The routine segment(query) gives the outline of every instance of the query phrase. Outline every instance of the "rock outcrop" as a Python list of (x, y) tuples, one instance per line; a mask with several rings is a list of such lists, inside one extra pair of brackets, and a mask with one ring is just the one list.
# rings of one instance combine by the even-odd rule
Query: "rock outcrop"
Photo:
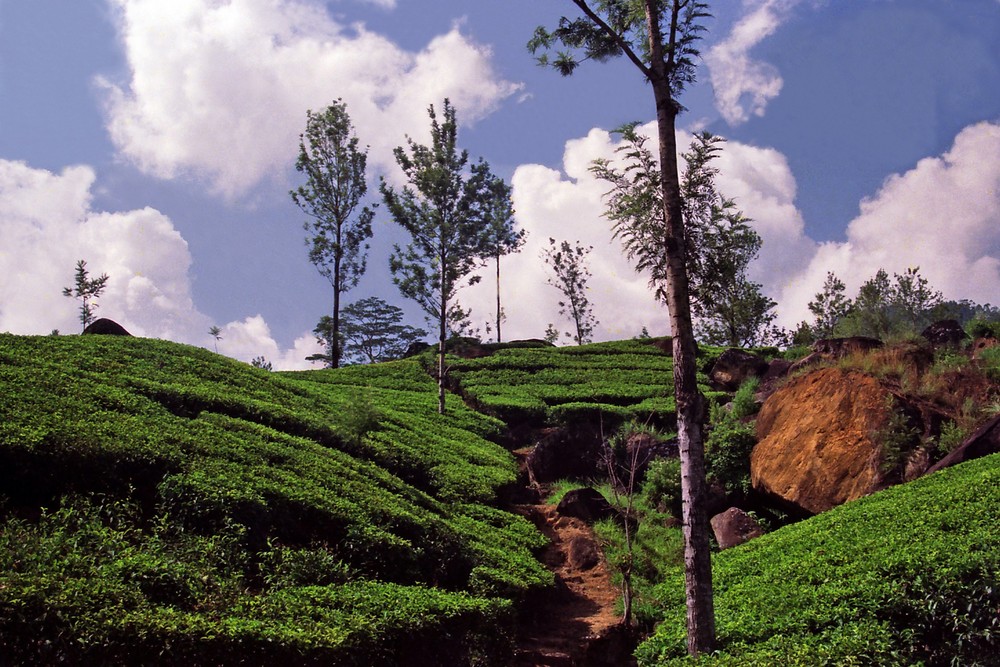
[(761, 408), (756, 424), (758, 443), (751, 454), (751, 481), (754, 489), (780, 500), (790, 509), (814, 515), (871, 493), (883, 487), (880, 465), (882, 453), (877, 434), (887, 423), (891, 395), (876, 379), (861, 373), (833, 368), (825, 368), (794, 379), (771, 395)]

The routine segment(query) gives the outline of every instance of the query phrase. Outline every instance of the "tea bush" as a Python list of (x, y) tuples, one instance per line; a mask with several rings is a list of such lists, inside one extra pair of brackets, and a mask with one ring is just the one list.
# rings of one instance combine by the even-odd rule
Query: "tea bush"
[(513, 457), (496, 443), (502, 424), (449, 397), (447, 415), (437, 415), (434, 383), (415, 360), (329, 371), (269, 373), (197, 348), (140, 338), (1, 336), (0, 341), (0, 651), (0, 663), (71, 663), (420, 664), (451, 656), (456, 664), (504, 664), (509, 655), (512, 602), (552, 579), (533, 556), (545, 539), (526, 519), (492, 508), (498, 489), (517, 477)]
[[(844, 505), (810, 519), (783, 528), (714, 556), (713, 571), (719, 652), (698, 662), (705, 665), (946, 664), (955, 656), (960, 664), (994, 664), (996, 641), (996, 604), (1000, 565), (1000, 454), (966, 463)], [(641, 665), (686, 664), (683, 576), (679, 569), (656, 590), (662, 620), (654, 635), (640, 646), (637, 653)]]

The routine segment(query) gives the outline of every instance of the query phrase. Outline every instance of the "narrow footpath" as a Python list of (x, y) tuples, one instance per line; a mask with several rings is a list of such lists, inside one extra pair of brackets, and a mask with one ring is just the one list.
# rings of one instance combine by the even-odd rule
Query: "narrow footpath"
[[(541, 560), (555, 576), (555, 586), (528, 601), (519, 628), (515, 667), (581, 667), (626, 666), (633, 663), (630, 656), (631, 648), (626, 635), (619, 626), (620, 617), (615, 611), (620, 592), (614, 585), (591, 526), (576, 518), (560, 516), (553, 505), (525, 503), (514, 506), (514, 510), (528, 518), (551, 541), (541, 554)], [(527, 488), (524, 497), (539, 496), (539, 489)], [(523, 463), (526, 450), (514, 452)]]

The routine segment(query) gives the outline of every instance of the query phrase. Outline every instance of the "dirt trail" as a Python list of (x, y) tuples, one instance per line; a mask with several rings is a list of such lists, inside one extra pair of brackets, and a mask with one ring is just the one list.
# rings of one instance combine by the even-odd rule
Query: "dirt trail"
[(620, 593), (612, 583), (609, 570), (600, 552), (591, 527), (579, 519), (560, 516), (553, 505), (542, 504), (524, 504), (515, 506), (515, 510), (527, 517), (551, 540), (541, 555), (542, 562), (555, 574), (556, 585), (528, 602), (520, 624), (515, 667), (595, 667), (603, 665), (628, 665), (630, 661), (628, 641), (619, 626), (620, 616), (614, 611)]

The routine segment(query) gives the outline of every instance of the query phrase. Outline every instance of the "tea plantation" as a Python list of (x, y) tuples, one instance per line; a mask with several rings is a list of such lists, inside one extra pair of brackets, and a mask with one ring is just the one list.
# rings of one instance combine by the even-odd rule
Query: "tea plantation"
[(544, 539), (526, 520), (493, 507), (497, 490), (516, 479), (514, 458), (494, 442), (501, 425), (449, 396), (448, 415), (436, 414), (434, 382), (416, 361), (292, 374), (266, 372), (197, 348), (155, 340), (109, 337), (20, 337), (3, 334), (0, 345), (0, 663), (231, 664), (504, 664), (510, 654), (513, 605), (530, 590), (552, 582), (534, 556)]
[[(640, 422), (651, 422), (670, 430), (675, 427), (676, 407), (672, 396), (666, 394), (665, 388), (673, 388), (673, 360), (657, 345), (669, 345), (669, 339), (641, 339), (562, 347), (543, 345), (501, 348), (489, 356), (471, 359), (454, 360), (449, 376), (467, 398), (481, 410), (512, 423), (539, 425), (565, 423), (581, 418), (602, 418), (613, 423), (633, 419)], [(724, 348), (700, 347), (699, 366), (704, 371), (711, 367)], [(710, 398), (719, 395), (707, 386), (707, 378), (703, 371), (699, 375), (700, 389)]]
[[(1000, 454), (969, 462), (841, 506), (830, 511), (714, 555), (713, 572), (720, 653), (698, 662), (707, 665), (997, 665), (1000, 650)], [(685, 656), (683, 574), (679, 572), (657, 589), (663, 618), (655, 634), (637, 649), (641, 665), (690, 664)]]

